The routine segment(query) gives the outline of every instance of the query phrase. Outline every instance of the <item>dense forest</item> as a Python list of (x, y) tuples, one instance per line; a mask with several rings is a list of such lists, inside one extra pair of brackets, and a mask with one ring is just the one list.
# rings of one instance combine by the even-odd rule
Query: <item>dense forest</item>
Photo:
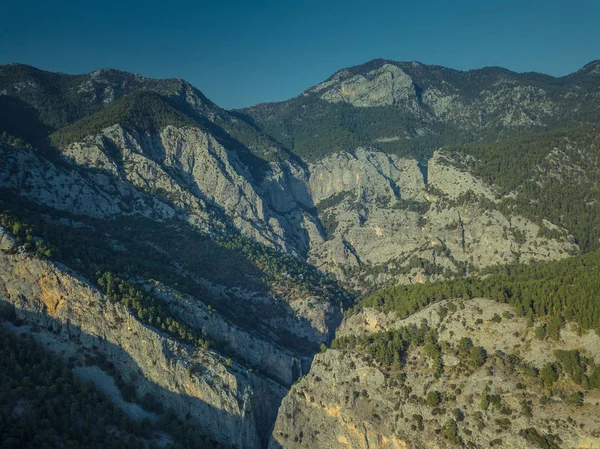
[(0, 73), (0, 84), (4, 89), (4, 97), (15, 99), (36, 109), (39, 115), (39, 120), (47, 127), (54, 130), (67, 126), (86, 116), (93, 114), (103, 108), (112, 100), (120, 98), (131, 93), (142, 89), (154, 91), (161, 95), (168, 95), (176, 91), (180, 84), (180, 80), (173, 79), (159, 80), (144, 78), (132, 73), (109, 69), (102, 70), (91, 74), (81, 75), (71, 75), (40, 70), (33, 67), (21, 64), (9, 64), (2, 66)]
[[(466, 134), (451, 125), (426, 123), (412, 114), (393, 106), (385, 106), (370, 108), (358, 108), (351, 105), (340, 103), (333, 104), (312, 96), (308, 96), (290, 100), (286, 106), (281, 108), (281, 114), (261, 121), (261, 113), (255, 113), (253, 108), (243, 111), (254, 117), (260, 124), (262, 130), (275, 138), (296, 155), (309, 162), (319, 159), (332, 153), (343, 151), (353, 151), (359, 146), (373, 147), (386, 152), (404, 156), (415, 157), (420, 160), (425, 160), (433, 154), (434, 149), (446, 144), (457, 144), (465, 141)], [(427, 127), (435, 129), (423, 135), (414, 130)], [(258, 105), (257, 109), (269, 109), (278, 105)]]
[(180, 127), (192, 126), (199, 127), (198, 123), (171, 105), (168, 99), (154, 92), (146, 91), (137, 91), (111, 103), (107, 106), (94, 114), (85, 117), (53, 133), (51, 137), (51, 143), (57, 147), (61, 147), (73, 142), (81, 141), (87, 136), (98, 134), (101, 130), (115, 124), (119, 124), (137, 131), (156, 134), (169, 125)]

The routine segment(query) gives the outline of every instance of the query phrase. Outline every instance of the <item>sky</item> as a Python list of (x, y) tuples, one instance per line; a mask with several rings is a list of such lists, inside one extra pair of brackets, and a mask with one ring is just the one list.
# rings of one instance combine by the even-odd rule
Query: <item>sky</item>
[(596, 0), (427, 0), (408, 2), (400, 1), (277, 0), (157, 1), (19, 0), (4, 3), (0, 17), (0, 63), (21, 62), (46, 70), (70, 73), (87, 73), (99, 68), (116, 68), (156, 78), (183, 77), (223, 108), (235, 108), (271, 101), (281, 101), (298, 95), (342, 68), (381, 58), (399, 61), (417, 61), (464, 70), (498, 65), (519, 72), (535, 71), (560, 76), (576, 71), (588, 62), (600, 58), (600, 1)]

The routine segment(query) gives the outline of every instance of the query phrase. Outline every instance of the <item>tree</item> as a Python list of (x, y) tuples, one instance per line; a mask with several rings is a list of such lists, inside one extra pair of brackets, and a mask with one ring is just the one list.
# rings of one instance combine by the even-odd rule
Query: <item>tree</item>
[(548, 363), (540, 370), (540, 379), (544, 385), (549, 388), (558, 380), (559, 376), (558, 372), (553, 363)]
[(589, 378), (589, 384), (591, 388), (600, 389), (600, 366), (596, 366), (593, 370)]
[(484, 392), (480, 400), (480, 406), (482, 410), (486, 411), (488, 408), (490, 404), (489, 397), (487, 393), (488, 392)]
[(453, 443), (457, 445), (461, 443), (461, 439), (458, 433), (458, 426), (454, 420), (450, 419), (445, 424), (443, 428), (443, 434), (446, 439)]
[(432, 390), (427, 393), (426, 400), (427, 405), (433, 408), (433, 407), (437, 407), (441, 402), (441, 394), (437, 391)]
[(476, 347), (473, 347), (470, 352), (469, 357), (469, 362), (471, 366), (476, 367), (480, 367), (486, 362), (487, 356), (486, 352), (484, 348), (480, 346)]
[(579, 406), (583, 405), (584, 401), (584, 395), (582, 392), (578, 391), (573, 393), (569, 396), (569, 404), (572, 405)]
[(548, 337), (554, 340), (560, 340), (560, 331), (564, 324), (564, 320), (561, 315), (557, 315), (552, 317), (548, 323), (547, 328), (547, 333)]
[(541, 324), (541, 325), (535, 328), (534, 334), (537, 339), (542, 340), (546, 338), (546, 326), (545, 324)]

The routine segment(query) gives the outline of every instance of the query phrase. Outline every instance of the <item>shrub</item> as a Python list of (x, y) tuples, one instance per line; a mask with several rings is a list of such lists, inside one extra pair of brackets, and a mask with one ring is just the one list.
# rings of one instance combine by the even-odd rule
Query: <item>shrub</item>
[(458, 426), (454, 420), (450, 419), (445, 424), (442, 431), (445, 438), (451, 442), (457, 445), (461, 443), (461, 439), (458, 433)]
[(584, 401), (584, 395), (583, 393), (579, 391), (580, 392), (575, 392), (570, 395), (569, 397), (569, 401), (568, 401), (570, 405), (580, 406), (583, 405)]
[(437, 391), (429, 391), (426, 397), (426, 401), (427, 405), (433, 408), (433, 407), (437, 407), (441, 402), (441, 394)]
[(502, 321), (502, 317), (497, 313), (496, 312), (490, 320), (491, 321), (495, 323), (500, 323)]

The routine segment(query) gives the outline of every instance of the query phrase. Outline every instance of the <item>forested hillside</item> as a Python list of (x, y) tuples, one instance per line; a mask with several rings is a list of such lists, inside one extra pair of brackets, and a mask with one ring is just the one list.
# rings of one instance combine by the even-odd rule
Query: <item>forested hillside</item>
[(533, 316), (542, 317), (548, 320), (549, 335), (557, 337), (566, 320), (576, 322), (582, 332), (593, 330), (600, 334), (600, 301), (598, 295), (600, 288), (600, 251), (595, 251), (584, 255), (572, 257), (561, 261), (525, 266), (521, 265), (509, 266), (499, 269), (500, 274), (484, 275), (481, 279), (474, 277), (427, 284), (399, 286), (379, 291), (361, 300), (354, 310), (369, 307), (388, 312), (395, 312), (399, 318), (405, 318), (432, 303), (446, 299), (484, 297), (512, 305), (520, 316)]
[(351, 151), (358, 146), (373, 147), (386, 152), (425, 160), (440, 146), (471, 142), (490, 142), (554, 129), (598, 122), (598, 107), (594, 99), (598, 78), (594, 68), (599, 62), (592, 62), (574, 74), (560, 78), (534, 73), (517, 73), (496, 67), (492, 67), (464, 72), (415, 62), (405, 63), (377, 59), (367, 63), (339, 71), (320, 84), (309, 89), (299, 96), (283, 102), (260, 104), (241, 111), (250, 116), (268, 133), (306, 160), (314, 160), (336, 151)]

